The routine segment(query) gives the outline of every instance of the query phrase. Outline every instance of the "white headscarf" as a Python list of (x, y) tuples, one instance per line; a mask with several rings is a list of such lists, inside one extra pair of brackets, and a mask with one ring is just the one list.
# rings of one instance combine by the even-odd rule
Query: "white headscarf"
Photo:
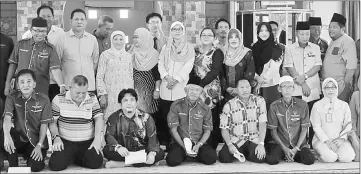
[(124, 44), (123, 44), (121, 49), (116, 49), (113, 42), (114, 42), (113, 40), (116, 35), (120, 35), (124, 38), (122, 39), (125, 40), (125, 36), (124, 32), (118, 30), (113, 32), (112, 33), (110, 37), (111, 44), (111, 48), (107, 51), (103, 53), (107, 53), (117, 57), (121, 57), (126, 53), (125, 49), (125, 42), (123, 42)]
[(170, 32), (173, 32), (171, 31), (176, 25), (180, 25), (181, 26), (183, 30), (181, 40), (180, 42), (176, 44), (174, 41), (174, 38), (170, 35), (166, 46), (167, 52), (166, 56), (168, 56), (172, 59), (177, 62), (185, 62), (189, 60), (195, 56), (194, 51), (194, 49), (187, 41), (186, 33), (184, 25), (181, 22), (177, 21), (175, 22), (173, 22), (170, 28)]

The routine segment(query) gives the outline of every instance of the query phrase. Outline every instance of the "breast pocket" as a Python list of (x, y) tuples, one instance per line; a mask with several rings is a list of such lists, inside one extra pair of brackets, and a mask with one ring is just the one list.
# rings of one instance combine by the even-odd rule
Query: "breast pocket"
[(40, 120), (43, 109), (42, 108), (38, 108), (34, 109), (36, 108), (32, 108), (28, 110), (29, 115), (33, 118)]
[(90, 106), (86, 106), (88, 107), (85, 107), (84, 111), (84, 115), (83, 115), (85, 119), (91, 119), (92, 117), (92, 107)]

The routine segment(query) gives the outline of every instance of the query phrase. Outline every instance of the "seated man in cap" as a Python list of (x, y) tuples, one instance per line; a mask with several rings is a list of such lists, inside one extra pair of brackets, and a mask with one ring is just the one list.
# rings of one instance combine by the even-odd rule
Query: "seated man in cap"
[(200, 85), (200, 79), (192, 75), (186, 87), (185, 86), (186, 97), (175, 101), (172, 104), (167, 119), (173, 139), (170, 146), (166, 160), (168, 166), (178, 166), (185, 160), (187, 156), (191, 157), (195, 157), (197, 161), (207, 165), (215, 164), (217, 157), (216, 152), (210, 145), (206, 143), (213, 128), (212, 119), (212, 113), (210, 108), (200, 99), (203, 89)]
[(225, 143), (222, 149), (219, 153), (219, 161), (222, 163), (229, 163), (233, 162), (235, 158), (234, 155), (242, 154), (247, 160), (258, 163), (263, 163), (266, 158), (266, 153), (264, 145), (264, 141), (266, 133), (267, 112), (264, 98), (251, 94), (251, 86), (248, 80), (244, 79), (240, 79), (237, 84), (238, 94), (236, 97), (227, 102), (224, 106), (222, 114), (220, 116), (220, 125), (221, 133)]
[[(48, 147), (48, 142), (46, 137), (46, 133), (49, 123), (53, 122), (53, 118), (51, 112), (51, 106), (48, 96), (42, 93), (36, 93), (34, 89), (37, 85), (36, 80), (36, 76), (34, 72), (28, 69), (22, 69), (17, 73), (16, 82), (19, 88), (19, 91), (15, 91), (8, 96), (5, 103), (5, 110), (3, 116), (4, 117), (3, 128), (4, 134), (0, 135), (1, 146), (6, 150), (5, 154), (9, 162), (9, 167), (18, 167), (18, 154), (24, 154), (25, 159), (27, 159), (27, 166), (30, 167), (32, 172), (38, 172), (44, 169), (45, 165), (44, 161)], [(14, 121), (14, 126), (12, 129), (12, 118)]]
[(309, 22), (308, 20), (310, 27), (310, 35), (311, 37), (309, 39), (310, 42), (316, 44), (320, 47), (321, 55), (321, 59), (323, 62), (325, 55), (326, 51), (328, 47), (328, 45), (327, 41), (321, 38), (320, 39), (320, 35), (322, 30), (322, 22), (320, 17), (309, 17)]
[(292, 97), (295, 89), (295, 85), (291, 76), (284, 76), (280, 78), (278, 90), (279, 90), (283, 97), (273, 102), (270, 107), (268, 114), (268, 121), (267, 125), (271, 132), (274, 141), (267, 144), (268, 155), (267, 162), (272, 165), (277, 164), (283, 157), (288, 162), (293, 162), (293, 161), (304, 164), (309, 165), (313, 164), (315, 160), (313, 155), (310, 150), (307, 146), (306, 137), (307, 131), (310, 126), (309, 111), (307, 103), (303, 100), (298, 98)]
[(138, 95), (134, 89), (123, 89), (118, 96), (118, 102), (122, 108), (112, 114), (111, 114), (107, 122), (107, 129), (105, 137), (106, 145), (103, 150), (105, 158), (111, 161), (106, 163), (106, 168), (119, 167), (123, 167), (125, 159), (129, 154), (129, 152), (133, 152), (143, 150), (146, 152), (146, 161), (143, 163), (135, 164), (133, 165), (138, 167), (145, 166), (150, 166), (164, 158), (164, 151), (160, 149), (154, 120), (149, 114), (139, 110), (137, 108)]
[(10, 64), (6, 80), (5, 89), (5, 95), (8, 95), (10, 91), (10, 83), (15, 73), (23, 69), (29, 69), (33, 70), (36, 76), (36, 82), (37, 84), (35, 90), (36, 92), (40, 92), (48, 95), (49, 86), (50, 82), (49, 71), (50, 69), (53, 74), (55, 79), (60, 88), (60, 92), (63, 93), (65, 92), (65, 87), (60, 69), (60, 61), (56, 51), (52, 44), (49, 43), (45, 38), (47, 34), (47, 22), (44, 18), (37, 17), (32, 20), (32, 24), (31, 28), (32, 34), (32, 38), (23, 39), (19, 41), (16, 45), (12, 55), (9, 61)]
[(356, 48), (354, 40), (345, 33), (346, 18), (340, 14), (334, 13), (329, 26), (329, 34), (332, 39), (326, 52), (325, 58), (321, 70), (322, 80), (330, 77), (336, 80), (338, 84), (338, 98), (348, 103), (353, 91), (352, 89), (353, 83), (353, 76), (357, 67)]

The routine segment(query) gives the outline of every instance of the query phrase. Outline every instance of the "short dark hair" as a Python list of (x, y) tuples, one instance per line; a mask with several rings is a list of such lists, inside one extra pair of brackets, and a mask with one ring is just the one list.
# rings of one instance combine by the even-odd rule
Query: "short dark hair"
[(149, 20), (154, 17), (158, 17), (162, 23), (162, 16), (158, 13), (151, 13), (147, 15), (146, 18), (146, 23), (149, 23)]
[(103, 27), (101, 26), (105, 25), (105, 22), (113, 23), (113, 19), (109, 16), (107, 15), (103, 15), (103, 17), (102, 15), (98, 21), (98, 27)]
[(134, 96), (137, 102), (138, 100), (138, 96), (135, 90), (131, 88), (127, 88), (129, 89), (124, 89), (121, 91), (120, 92), (118, 96), (118, 103), (121, 103), (122, 99), (124, 98), (126, 94), (129, 94), (133, 96), (133, 98)]
[(36, 76), (34, 72), (35, 71), (33, 71), (29, 69), (23, 69), (19, 71), (16, 76), (16, 81), (18, 81), (20, 76), (26, 74), (30, 74), (34, 81), (36, 81)]
[(213, 34), (213, 36), (216, 36), (214, 29), (213, 29), (209, 27), (206, 27), (202, 29), (200, 33), (200, 37), (204, 31), (205, 30), (211, 30)]
[(47, 5), (41, 5), (37, 10), (37, 16), (39, 17), (40, 12), (43, 8), (44, 9), (48, 8), (51, 12), (54, 17), (54, 12), (53, 8)]
[(72, 84), (75, 84), (79, 86), (86, 86), (88, 84), (88, 80), (85, 76), (81, 75), (79, 75), (75, 76), (72, 80)]
[(218, 29), (218, 26), (220, 22), (226, 22), (228, 25), (230, 29), (231, 27), (231, 25), (229, 21), (223, 18), (219, 19), (215, 24), (215, 29)]
[(74, 17), (74, 13), (75, 13), (79, 12), (84, 14), (86, 19), (87, 17), (87, 16), (84, 10), (78, 8), (74, 10), (71, 12), (70, 20), (71, 19)]
[(250, 81), (247, 79), (243, 78), (239, 80), (238, 80), (237, 84), (237, 88), (241, 80), (242, 81), (247, 81), (250, 85), (251, 86), (252, 86)]
[(277, 22), (275, 21), (269, 21), (268, 23), (271, 25), (272, 24), (276, 25), (278, 27), (279, 26)]

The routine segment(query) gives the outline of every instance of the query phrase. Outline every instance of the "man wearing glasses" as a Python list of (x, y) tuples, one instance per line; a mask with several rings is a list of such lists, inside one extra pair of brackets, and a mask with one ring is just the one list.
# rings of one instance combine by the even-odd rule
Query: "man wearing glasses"
[(34, 71), (36, 75), (36, 86), (35, 91), (43, 93), (47, 95), (49, 88), (49, 69), (54, 76), (55, 81), (59, 85), (61, 93), (65, 92), (65, 87), (60, 69), (60, 61), (56, 51), (52, 44), (49, 43), (45, 38), (48, 32), (47, 26), (47, 22), (44, 18), (37, 17), (32, 20), (31, 33), (32, 31), (32, 37), (27, 39), (22, 39), (17, 43), (15, 48), (9, 61), (10, 64), (5, 84), (5, 95), (9, 95), (10, 91), (10, 84), (12, 79), (16, 73), (23, 69), (30, 69)]
[(146, 20), (147, 26), (151, 33), (153, 37), (154, 45), (154, 49), (155, 49), (159, 52), (161, 52), (162, 48), (167, 42), (167, 38), (164, 33), (162, 29), (162, 17), (160, 14), (156, 13), (152, 13), (147, 15)]

